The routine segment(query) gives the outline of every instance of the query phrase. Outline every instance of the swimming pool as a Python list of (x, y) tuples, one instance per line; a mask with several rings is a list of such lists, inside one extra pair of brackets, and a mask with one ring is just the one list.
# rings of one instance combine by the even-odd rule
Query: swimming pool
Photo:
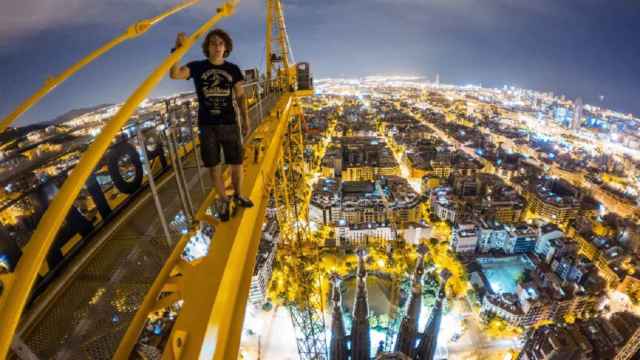
[(508, 293), (515, 293), (517, 286), (517, 280), (524, 271), (533, 267), (531, 263), (527, 257), (522, 255), (517, 256), (498, 258), (487, 258), (477, 259), (480, 265), (483, 273), (487, 279), (490, 287), (493, 292), (497, 294)]

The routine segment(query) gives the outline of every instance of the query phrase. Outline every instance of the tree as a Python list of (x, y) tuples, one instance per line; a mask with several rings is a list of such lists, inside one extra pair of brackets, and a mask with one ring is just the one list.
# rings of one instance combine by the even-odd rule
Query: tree
[(572, 324), (576, 321), (576, 317), (572, 314), (568, 313), (564, 315), (563, 320), (566, 324)]
[(525, 283), (530, 281), (531, 279), (531, 277), (530, 270), (524, 270), (518, 277), (517, 279), (517, 283)]
[(436, 247), (434, 246), (438, 245), (438, 239), (434, 238), (430, 238), (429, 241), (429, 242), (432, 247)]
[(386, 314), (383, 314), (379, 315), (378, 322), (381, 327), (388, 328), (390, 324), (390, 320), (389, 315), (385, 313)]
[(520, 335), (523, 331), (522, 328), (511, 325), (503, 319), (499, 318), (494, 316), (491, 320), (489, 320), (486, 326), (486, 334), (491, 337), (512, 337)]

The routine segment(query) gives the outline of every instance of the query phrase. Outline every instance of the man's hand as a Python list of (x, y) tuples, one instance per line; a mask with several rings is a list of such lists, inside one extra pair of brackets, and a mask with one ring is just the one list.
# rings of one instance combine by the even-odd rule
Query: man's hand
[(186, 39), (186, 34), (183, 32), (181, 32), (177, 34), (177, 36), (175, 45), (176, 49), (182, 46), (184, 43)]
[(245, 139), (249, 134), (250, 132), (250, 129), (248, 121), (245, 118), (243, 122), (242, 123), (242, 127), (241, 125), (242, 130), (242, 134)]
[[(178, 61), (171, 66), (169, 74), (170, 78), (176, 80), (185, 80), (190, 78), (190, 69), (186, 66), (180, 66)], [(186, 34), (183, 32), (179, 32), (177, 36), (175, 44), (175, 49), (181, 48), (186, 40)]]
[(242, 133), (244, 137), (248, 136), (251, 130), (249, 124), (249, 116), (247, 98), (245, 94), (244, 87), (244, 81), (241, 80), (236, 83), (233, 90), (236, 98), (240, 106), (241, 115), (242, 123)]

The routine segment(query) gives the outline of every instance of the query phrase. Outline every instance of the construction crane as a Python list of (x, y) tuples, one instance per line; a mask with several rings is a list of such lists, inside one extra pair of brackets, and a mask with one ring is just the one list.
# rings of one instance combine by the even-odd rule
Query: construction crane
[[(272, 195), (275, 201), (278, 221), (281, 231), (282, 251), (287, 252), (278, 257), (285, 259), (289, 256), (296, 260), (293, 269), (294, 283), (299, 285), (294, 299), (288, 299), (286, 306), (289, 312), (296, 335), (296, 342), (300, 359), (318, 360), (327, 359), (327, 347), (325, 335), (324, 306), (322, 297), (320, 273), (317, 268), (319, 261), (313, 261), (313, 267), (300, 260), (309, 255), (304, 253), (305, 246), (312, 245), (310, 256), (319, 257), (317, 244), (310, 244), (308, 222), (308, 206), (310, 198), (310, 190), (305, 178), (306, 171), (303, 135), (305, 114), (301, 113), (288, 124), (287, 134), (283, 147), (283, 157), (279, 163)], [(293, 55), (286, 28), (282, 4), (280, 0), (267, 0), (266, 41), (266, 69), (267, 83), (271, 84), (270, 89), (278, 91), (293, 91), (299, 85), (297, 69)], [(273, 72), (277, 73), (275, 82), (270, 82)], [(277, 37), (273, 33), (273, 28), (277, 28)], [(279, 51), (275, 51), (276, 43)], [(309, 88), (309, 84), (301, 86)]]
[[(268, 0), (267, 7), (271, 18), (267, 26), (271, 30), (271, 19), (277, 21), (279, 31), (280, 57), (267, 57), (267, 70), (275, 70), (274, 74), (269, 73), (266, 81), (268, 89), (276, 89), (271, 84), (277, 85), (277, 100), (260, 121), (247, 142), (247, 154), (253, 154), (253, 160), (245, 165), (246, 180), (242, 190), (254, 201), (254, 208), (246, 210), (227, 223), (219, 223), (211, 214), (211, 206), (215, 199), (215, 193), (210, 193), (198, 210), (194, 212), (192, 225), (177, 243), (130, 324), (114, 357), (118, 359), (129, 358), (134, 352), (149, 348), (147, 344), (136, 345), (149, 315), (170, 308), (179, 308), (179, 313), (161, 350), (163, 358), (172, 359), (212, 358), (217, 359), (237, 358), (241, 332), (251, 276), (254, 265), (269, 193), (276, 177), (277, 163), (295, 171), (294, 166), (284, 165), (283, 156), (298, 156), (298, 152), (292, 153), (291, 149), (300, 146), (291, 137), (301, 138), (302, 111), (298, 98), (312, 93), (308, 63), (296, 64), (289, 60), (291, 53), (286, 33), (282, 4), (276, 0)], [(69, 210), (99, 161), (121, 129), (129, 120), (137, 108), (166, 75), (170, 67), (185, 55), (198, 39), (224, 18), (232, 16), (238, 0), (226, 0), (216, 10), (214, 15), (188, 36), (181, 47), (165, 58), (162, 62), (132, 94), (108, 122), (83, 155), (60, 189), (43, 216), (14, 270), (0, 274), (0, 320), (3, 330), (0, 334), (0, 358), (6, 357), (12, 342), (20, 347), (20, 339), (14, 339), (14, 334), (37, 277)], [(60, 76), (49, 82), (2, 122), (3, 129), (59, 84), (99, 56), (126, 39), (139, 35), (168, 16), (192, 5), (198, 1), (188, 1), (155, 18), (138, 23), (124, 36), (118, 37), (82, 60)], [(185, 260), (182, 256), (184, 250), (192, 239), (210, 227), (215, 227), (215, 241), (211, 242), (207, 255), (192, 261)], [(317, 354), (323, 354), (326, 350), (325, 342), (317, 342)], [(269, 32), (267, 48), (272, 49), (271, 36)], [(291, 215), (305, 211), (303, 206)], [(272, 66), (280, 60), (282, 67)], [(324, 358), (320, 355), (311, 358)]]

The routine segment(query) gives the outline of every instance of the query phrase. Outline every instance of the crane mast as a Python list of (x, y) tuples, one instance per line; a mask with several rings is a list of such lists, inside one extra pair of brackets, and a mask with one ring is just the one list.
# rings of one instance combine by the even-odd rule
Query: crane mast
[[(295, 83), (296, 70), (286, 28), (284, 13), (282, 4), (280, 0), (266, 0), (266, 42), (265, 46), (266, 54), (266, 78), (270, 88), (283, 89), (291, 90)], [(272, 83), (274, 74), (277, 74), (275, 84)], [(274, 35), (274, 30), (277, 30), (277, 35)]]

